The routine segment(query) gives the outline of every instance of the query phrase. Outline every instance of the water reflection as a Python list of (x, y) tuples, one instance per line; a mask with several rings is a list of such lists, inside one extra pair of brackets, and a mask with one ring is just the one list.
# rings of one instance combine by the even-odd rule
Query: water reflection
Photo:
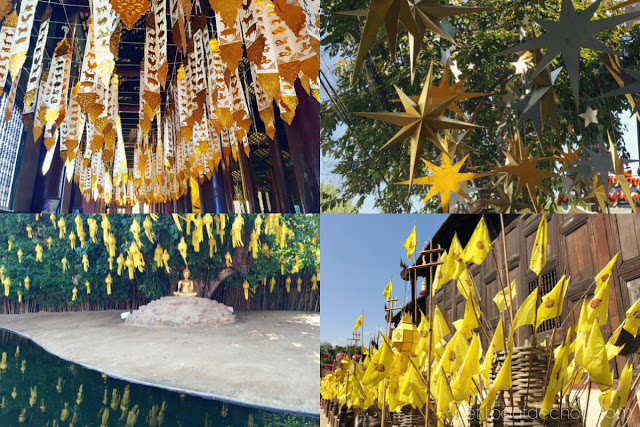
[(157, 388), (127, 383), (65, 361), (49, 353), (29, 340), (0, 328), (0, 426), (94, 426), (99, 427), (172, 426), (243, 426), (304, 426), (313, 427), (319, 424), (319, 418), (297, 416), (244, 407), (172, 392)]

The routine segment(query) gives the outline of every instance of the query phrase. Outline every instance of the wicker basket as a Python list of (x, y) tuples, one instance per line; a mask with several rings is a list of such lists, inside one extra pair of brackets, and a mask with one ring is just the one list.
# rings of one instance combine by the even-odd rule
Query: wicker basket
[[(545, 381), (549, 364), (549, 349), (545, 347), (517, 347), (513, 349), (512, 362), (512, 387), (513, 397), (510, 392), (505, 392), (505, 398), (510, 405), (522, 406), (521, 401), (525, 405), (529, 405), (542, 402), (544, 398), (545, 388), (546, 386)], [(505, 357), (505, 352), (496, 352), (492, 365), (491, 380), (494, 381), (496, 376), (504, 361)], [(551, 366), (553, 366), (553, 357), (551, 356)]]

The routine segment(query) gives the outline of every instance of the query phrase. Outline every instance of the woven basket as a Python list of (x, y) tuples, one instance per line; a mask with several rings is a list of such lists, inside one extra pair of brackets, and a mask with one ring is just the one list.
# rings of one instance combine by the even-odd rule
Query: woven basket
[[(545, 381), (549, 364), (549, 349), (545, 347), (517, 347), (513, 349), (512, 362), (512, 383), (513, 401), (511, 401), (511, 392), (505, 392), (504, 397), (510, 405), (523, 406), (521, 402), (525, 405), (530, 405), (542, 402), (544, 398), (545, 386)], [(494, 381), (496, 376), (504, 361), (505, 356), (505, 352), (496, 352), (492, 365), (491, 380)], [(551, 366), (553, 366), (553, 356), (551, 359)]]

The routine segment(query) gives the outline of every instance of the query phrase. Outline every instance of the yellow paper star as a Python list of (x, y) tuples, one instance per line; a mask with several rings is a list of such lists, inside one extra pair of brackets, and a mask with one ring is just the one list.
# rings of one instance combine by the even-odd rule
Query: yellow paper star
[(565, 169), (571, 164), (580, 158), (579, 152), (583, 146), (578, 146), (574, 151), (569, 147), (567, 152), (555, 148), (559, 155), (555, 157), (563, 164), (561, 169)]
[[(451, 159), (446, 153), (442, 153), (442, 166), (435, 165), (423, 159), (422, 160), (427, 166), (432, 174), (427, 176), (415, 179), (415, 183), (419, 185), (428, 185), (432, 186), (422, 202), (425, 203), (439, 193), (444, 214), (449, 212), (449, 206), (450, 192), (453, 192), (469, 200), (467, 193), (462, 188), (459, 184), (463, 182), (489, 175), (489, 173), (461, 173), (459, 172), (468, 157), (468, 155), (458, 162), (453, 165), (451, 163)], [(410, 184), (410, 181), (404, 181), (399, 184)]]
[(423, 154), (425, 141), (432, 141), (442, 152), (447, 150), (442, 144), (438, 132), (447, 129), (477, 129), (483, 127), (446, 117), (444, 113), (450, 103), (455, 99), (457, 95), (439, 102), (434, 103), (433, 83), (432, 79), (433, 65), (431, 66), (418, 101), (414, 102), (396, 86), (394, 86), (406, 112), (392, 112), (374, 113), (362, 112), (354, 114), (394, 124), (403, 127), (380, 150), (387, 148), (411, 137), (410, 156), (410, 168), (409, 191), (412, 185), (416, 167), (419, 159)]

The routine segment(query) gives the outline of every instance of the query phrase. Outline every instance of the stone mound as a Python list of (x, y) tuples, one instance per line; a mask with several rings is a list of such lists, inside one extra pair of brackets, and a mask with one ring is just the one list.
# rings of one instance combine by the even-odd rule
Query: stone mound
[(167, 296), (153, 301), (133, 312), (126, 319), (124, 324), (134, 326), (159, 327), (190, 327), (218, 325), (235, 323), (236, 319), (234, 315), (224, 304), (205, 298), (198, 298)]

